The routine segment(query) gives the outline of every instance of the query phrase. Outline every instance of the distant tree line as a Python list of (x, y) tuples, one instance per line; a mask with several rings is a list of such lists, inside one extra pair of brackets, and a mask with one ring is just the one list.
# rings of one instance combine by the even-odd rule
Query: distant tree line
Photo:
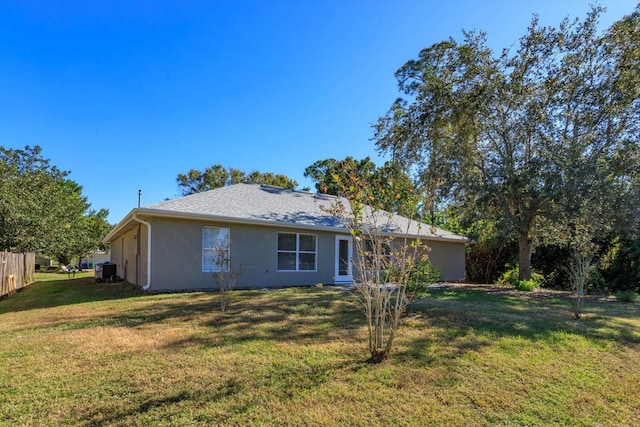
[(219, 164), (215, 164), (210, 167), (205, 168), (204, 170), (192, 169), (187, 174), (179, 173), (176, 180), (182, 196), (184, 196), (240, 183), (251, 183), (272, 185), (292, 189), (299, 184), (285, 175), (266, 172), (253, 171), (248, 174), (241, 170), (229, 167), (225, 167)]

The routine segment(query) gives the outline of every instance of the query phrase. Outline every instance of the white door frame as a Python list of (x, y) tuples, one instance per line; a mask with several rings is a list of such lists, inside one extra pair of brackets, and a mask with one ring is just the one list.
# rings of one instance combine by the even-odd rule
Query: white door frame
[[(346, 235), (336, 235), (335, 240), (335, 269), (334, 284), (342, 284), (353, 283), (353, 268), (352, 264), (353, 250), (353, 241), (352, 236)], [(347, 267), (347, 274), (344, 274), (344, 268), (341, 269), (340, 256), (341, 242), (347, 241), (347, 250), (348, 254)]]

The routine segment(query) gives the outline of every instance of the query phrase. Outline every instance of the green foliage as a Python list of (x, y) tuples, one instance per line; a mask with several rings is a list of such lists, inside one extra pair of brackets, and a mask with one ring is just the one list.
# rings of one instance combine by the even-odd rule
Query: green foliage
[(517, 251), (517, 247), (514, 242), (505, 241), (496, 238), (487, 241), (473, 242), (467, 246), (465, 260), (465, 270), (466, 280), (473, 283), (493, 283), (497, 281), (503, 270), (505, 264), (516, 261), (512, 254)]
[(482, 212), (470, 206), (466, 207), (458, 204), (449, 205), (442, 213), (435, 215), (440, 219), (437, 223), (440, 227), (470, 238), (470, 243), (466, 246), (465, 269), (466, 280), (475, 283), (495, 283), (505, 269), (505, 265), (517, 263), (517, 242), (502, 232), (506, 229), (501, 222), (501, 218), (492, 214)]
[(423, 296), (426, 292), (428, 288), (428, 285), (435, 283), (441, 280), (442, 276), (442, 272), (436, 267), (434, 267), (429, 259), (422, 259), (416, 263), (415, 267), (410, 271), (407, 287), (407, 293), (417, 297)]
[(104, 209), (97, 210), (91, 209), (78, 219), (73, 227), (67, 231), (67, 235), (66, 244), (60, 243), (56, 251), (52, 253), (62, 264), (74, 263), (72, 259), (83, 256), (95, 250), (106, 250), (107, 248), (101, 241), (108, 233), (113, 226), (107, 222), (108, 210)]
[(423, 259), (415, 263), (408, 273), (403, 274), (403, 270), (398, 265), (394, 264), (388, 265), (384, 270), (382, 278), (382, 283), (389, 284), (395, 284), (397, 280), (404, 277), (406, 281), (405, 290), (408, 298), (412, 300), (414, 298), (424, 296), (428, 289), (428, 285), (436, 283), (442, 279), (442, 272), (437, 268), (432, 265), (429, 259)]
[(253, 171), (248, 174), (240, 170), (232, 168), (226, 168), (219, 164), (216, 164), (201, 171), (196, 169), (192, 169), (186, 174), (179, 173), (176, 179), (181, 195), (185, 196), (239, 183), (250, 183), (272, 185), (284, 188), (294, 189), (299, 183), (282, 174), (276, 174), (269, 172), (264, 173), (257, 171)]
[(548, 226), (555, 229), (545, 234), (562, 241), (555, 243), (574, 246), (573, 237), (586, 235), (592, 241), (600, 237), (616, 222), (638, 217), (638, 161), (638, 146), (640, 142), (640, 74), (631, 70), (640, 70), (640, 5), (633, 12), (599, 35), (596, 27), (603, 8), (594, 7), (584, 20), (565, 20), (556, 27), (542, 27), (535, 17), (516, 48), (494, 55), (482, 32), (465, 32), (463, 41), (449, 39), (422, 50), (417, 59), (408, 61), (396, 73), (400, 89), (409, 99), (396, 101), (374, 127), (377, 148), (420, 178), (420, 185), (432, 201), (451, 203), (495, 221), (511, 241), (517, 241), (521, 280), (531, 276), (531, 253)]
[(521, 291), (533, 291), (538, 288), (540, 287), (538, 281), (534, 279), (530, 279), (526, 280), (519, 280), (515, 288)]
[[(357, 160), (349, 156), (340, 161), (331, 158), (317, 161), (305, 169), (304, 176), (312, 179), (315, 183), (316, 190), (321, 193), (339, 196), (343, 196), (343, 190), (340, 183), (348, 180), (350, 175), (355, 175), (365, 182), (369, 181), (370, 178), (377, 166), (367, 157), (361, 160)], [(336, 174), (339, 179), (336, 179)]]
[(97, 211), (90, 209), (90, 205), (82, 193), (82, 187), (75, 182), (66, 178), (70, 172), (61, 171), (41, 155), (42, 148), (26, 146), (23, 150), (0, 147), (0, 249), (14, 250), (20, 252), (36, 252), (56, 256), (66, 262), (72, 257), (78, 257), (101, 247), (101, 240), (111, 227), (106, 220), (109, 211), (104, 209)]
[(503, 285), (508, 285), (514, 287), (518, 290), (523, 291), (533, 291), (541, 286), (543, 276), (537, 273), (533, 273), (531, 279), (527, 279), (523, 280), (519, 278), (519, 270), (518, 266), (513, 267), (511, 266), (507, 266), (508, 269), (504, 272), (500, 278), (497, 283)]
[[(413, 182), (406, 173), (393, 162), (386, 162), (383, 166), (377, 167), (368, 156), (360, 161), (349, 156), (339, 161), (332, 158), (317, 161), (305, 169), (304, 176), (312, 179), (315, 183), (316, 190), (322, 193), (340, 196), (349, 197), (355, 188), (354, 183), (358, 185), (363, 184), (366, 188), (362, 195), (364, 203), (382, 209), (409, 217), (413, 217), (417, 212), (420, 200), (420, 196), (414, 187)], [(352, 182), (348, 187), (344, 187), (344, 182)]]
[(568, 275), (566, 269), (567, 260), (571, 258), (571, 249), (565, 246), (553, 244), (538, 246), (532, 258), (532, 262), (544, 277), (544, 281), (543, 286), (547, 288), (566, 289), (568, 285)]
[(636, 301), (640, 300), (640, 295), (636, 292), (632, 290), (629, 290), (625, 291), (617, 291), (615, 294), (617, 300), (623, 302), (631, 303), (635, 303)]
[(624, 291), (629, 290), (634, 291), (640, 291), (640, 239), (630, 241), (625, 239), (621, 241), (617, 241), (607, 254), (609, 263), (603, 271), (603, 275), (611, 290), (615, 290)]
[(518, 267), (512, 267), (503, 273), (498, 282), (498, 284), (509, 285), (517, 288), (519, 281), (518, 275), (519, 277), (519, 271)]

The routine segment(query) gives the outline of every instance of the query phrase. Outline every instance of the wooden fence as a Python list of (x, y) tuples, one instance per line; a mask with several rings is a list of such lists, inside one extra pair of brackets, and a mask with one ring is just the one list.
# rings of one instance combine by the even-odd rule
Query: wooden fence
[(35, 282), (35, 253), (20, 253), (0, 252), (0, 297), (14, 293), (18, 290)]

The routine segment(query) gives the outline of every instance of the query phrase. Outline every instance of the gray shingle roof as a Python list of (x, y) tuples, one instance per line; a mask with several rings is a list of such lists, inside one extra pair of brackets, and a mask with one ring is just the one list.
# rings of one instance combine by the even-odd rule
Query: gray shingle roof
[(271, 222), (321, 227), (339, 227), (340, 223), (336, 218), (321, 210), (320, 206), (324, 204), (329, 205), (335, 197), (324, 195), (315, 195), (310, 193), (257, 184), (245, 184), (241, 183), (179, 198), (151, 205), (144, 209), (145, 212), (156, 210), (166, 212), (185, 213), (189, 214), (257, 222), (267, 221)]
[[(327, 212), (327, 210), (338, 201), (337, 197), (257, 184), (237, 184), (154, 204), (140, 209), (138, 213), (147, 215), (184, 216), (210, 219), (231, 220), (238, 222), (292, 226), (307, 228), (346, 230), (345, 221)], [(429, 239), (445, 240), (462, 242), (468, 239), (442, 229), (423, 224), (395, 214), (389, 219), (388, 214), (384, 213), (377, 216), (380, 224), (384, 223), (383, 229), (388, 232), (418, 236)], [(345, 199), (343, 205), (348, 206)]]

